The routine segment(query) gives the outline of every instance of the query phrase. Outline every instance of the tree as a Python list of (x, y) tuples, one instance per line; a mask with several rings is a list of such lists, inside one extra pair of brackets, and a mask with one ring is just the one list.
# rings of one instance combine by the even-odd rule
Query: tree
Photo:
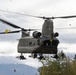
[[(62, 57), (61, 56), (63, 52), (59, 53), (59, 58), (58, 59), (54, 59), (50, 60), (52, 59), (45, 60), (43, 63), (42, 61), (43, 65), (40, 69), (40, 75), (76, 75), (76, 60), (73, 60), (65, 56), (64, 58)], [(47, 62), (46, 64), (44, 63)], [(64, 55), (65, 55), (65, 54), (64, 53)]]

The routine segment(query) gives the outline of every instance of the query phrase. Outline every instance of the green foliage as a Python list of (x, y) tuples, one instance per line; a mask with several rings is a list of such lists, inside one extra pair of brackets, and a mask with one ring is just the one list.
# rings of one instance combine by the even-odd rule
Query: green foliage
[[(40, 68), (40, 75), (76, 75), (76, 60), (72, 60), (68, 58), (65, 56), (64, 60), (62, 57), (58, 58), (60, 59), (54, 60), (49, 59), (44, 62), (43, 62), (43, 67)], [(61, 54), (59, 52), (59, 56), (61, 56)], [(48, 64), (44, 64), (46, 61), (47, 63)]]

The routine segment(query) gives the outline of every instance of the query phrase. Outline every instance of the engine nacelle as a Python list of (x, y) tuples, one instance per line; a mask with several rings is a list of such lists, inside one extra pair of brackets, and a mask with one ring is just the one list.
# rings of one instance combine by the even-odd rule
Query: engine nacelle
[(33, 37), (35, 38), (39, 38), (41, 36), (41, 32), (35, 31), (33, 33)]
[(54, 35), (54, 37), (58, 37), (59, 35), (59, 33), (57, 31)]

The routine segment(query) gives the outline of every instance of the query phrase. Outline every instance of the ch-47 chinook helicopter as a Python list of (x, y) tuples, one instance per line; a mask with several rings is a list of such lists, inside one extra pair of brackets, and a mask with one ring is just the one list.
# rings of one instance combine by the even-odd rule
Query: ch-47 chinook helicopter
[[(59, 34), (57, 33), (58, 32), (54, 33), (53, 26), (53, 19), (62, 18), (63, 19), (72, 18), (76, 17), (76, 15), (72, 16), (68, 16), (54, 17), (47, 17), (33, 16), (24, 14), (20, 14), (23, 15), (29, 16), (33, 17), (40, 18), (44, 19), (44, 24), (42, 26), (42, 32), (35, 31), (37, 30), (35, 29), (25, 29), (21, 27), (7, 21), (3, 19), (0, 19), (0, 21), (5, 23), (10, 26), (15, 28), (22, 29), (20, 30), (7, 32), (8, 35), (10, 33), (17, 33), (21, 31), (22, 33), (22, 35), (20, 39), (19, 38), (18, 48), (17, 46), (18, 50), (18, 53), (21, 53), (20, 59), (25, 59), (25, 57), (21, 54), (26, 53), (30, 53), (34, 55), (34, 58), (36, 58), (38, 53), (39, 55), (40, 53), (39, 59), (40, 59), (44, 58), (42, 54), (55, 54), (55, 56), (53, 57), (57, 58), (58, 56), (57, 55), (58, 49), (57, 49), (59, 42), (59, 40), (57, 38)], [(34, 31), (32, 35), (31, 37), (27, 32), (29, 31)], [(0, 32), (0, 34), (6, 34), (5, 32)], [(17, 14), (19, 14), (18, 12)]]

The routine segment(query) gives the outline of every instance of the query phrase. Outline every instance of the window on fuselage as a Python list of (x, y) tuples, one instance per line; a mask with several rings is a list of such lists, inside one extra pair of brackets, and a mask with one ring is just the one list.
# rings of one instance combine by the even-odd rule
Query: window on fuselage
[(38, 45), (38, 41), (35, 39), (21, 39), (19, 42), (21, 46), (33, 46)]

